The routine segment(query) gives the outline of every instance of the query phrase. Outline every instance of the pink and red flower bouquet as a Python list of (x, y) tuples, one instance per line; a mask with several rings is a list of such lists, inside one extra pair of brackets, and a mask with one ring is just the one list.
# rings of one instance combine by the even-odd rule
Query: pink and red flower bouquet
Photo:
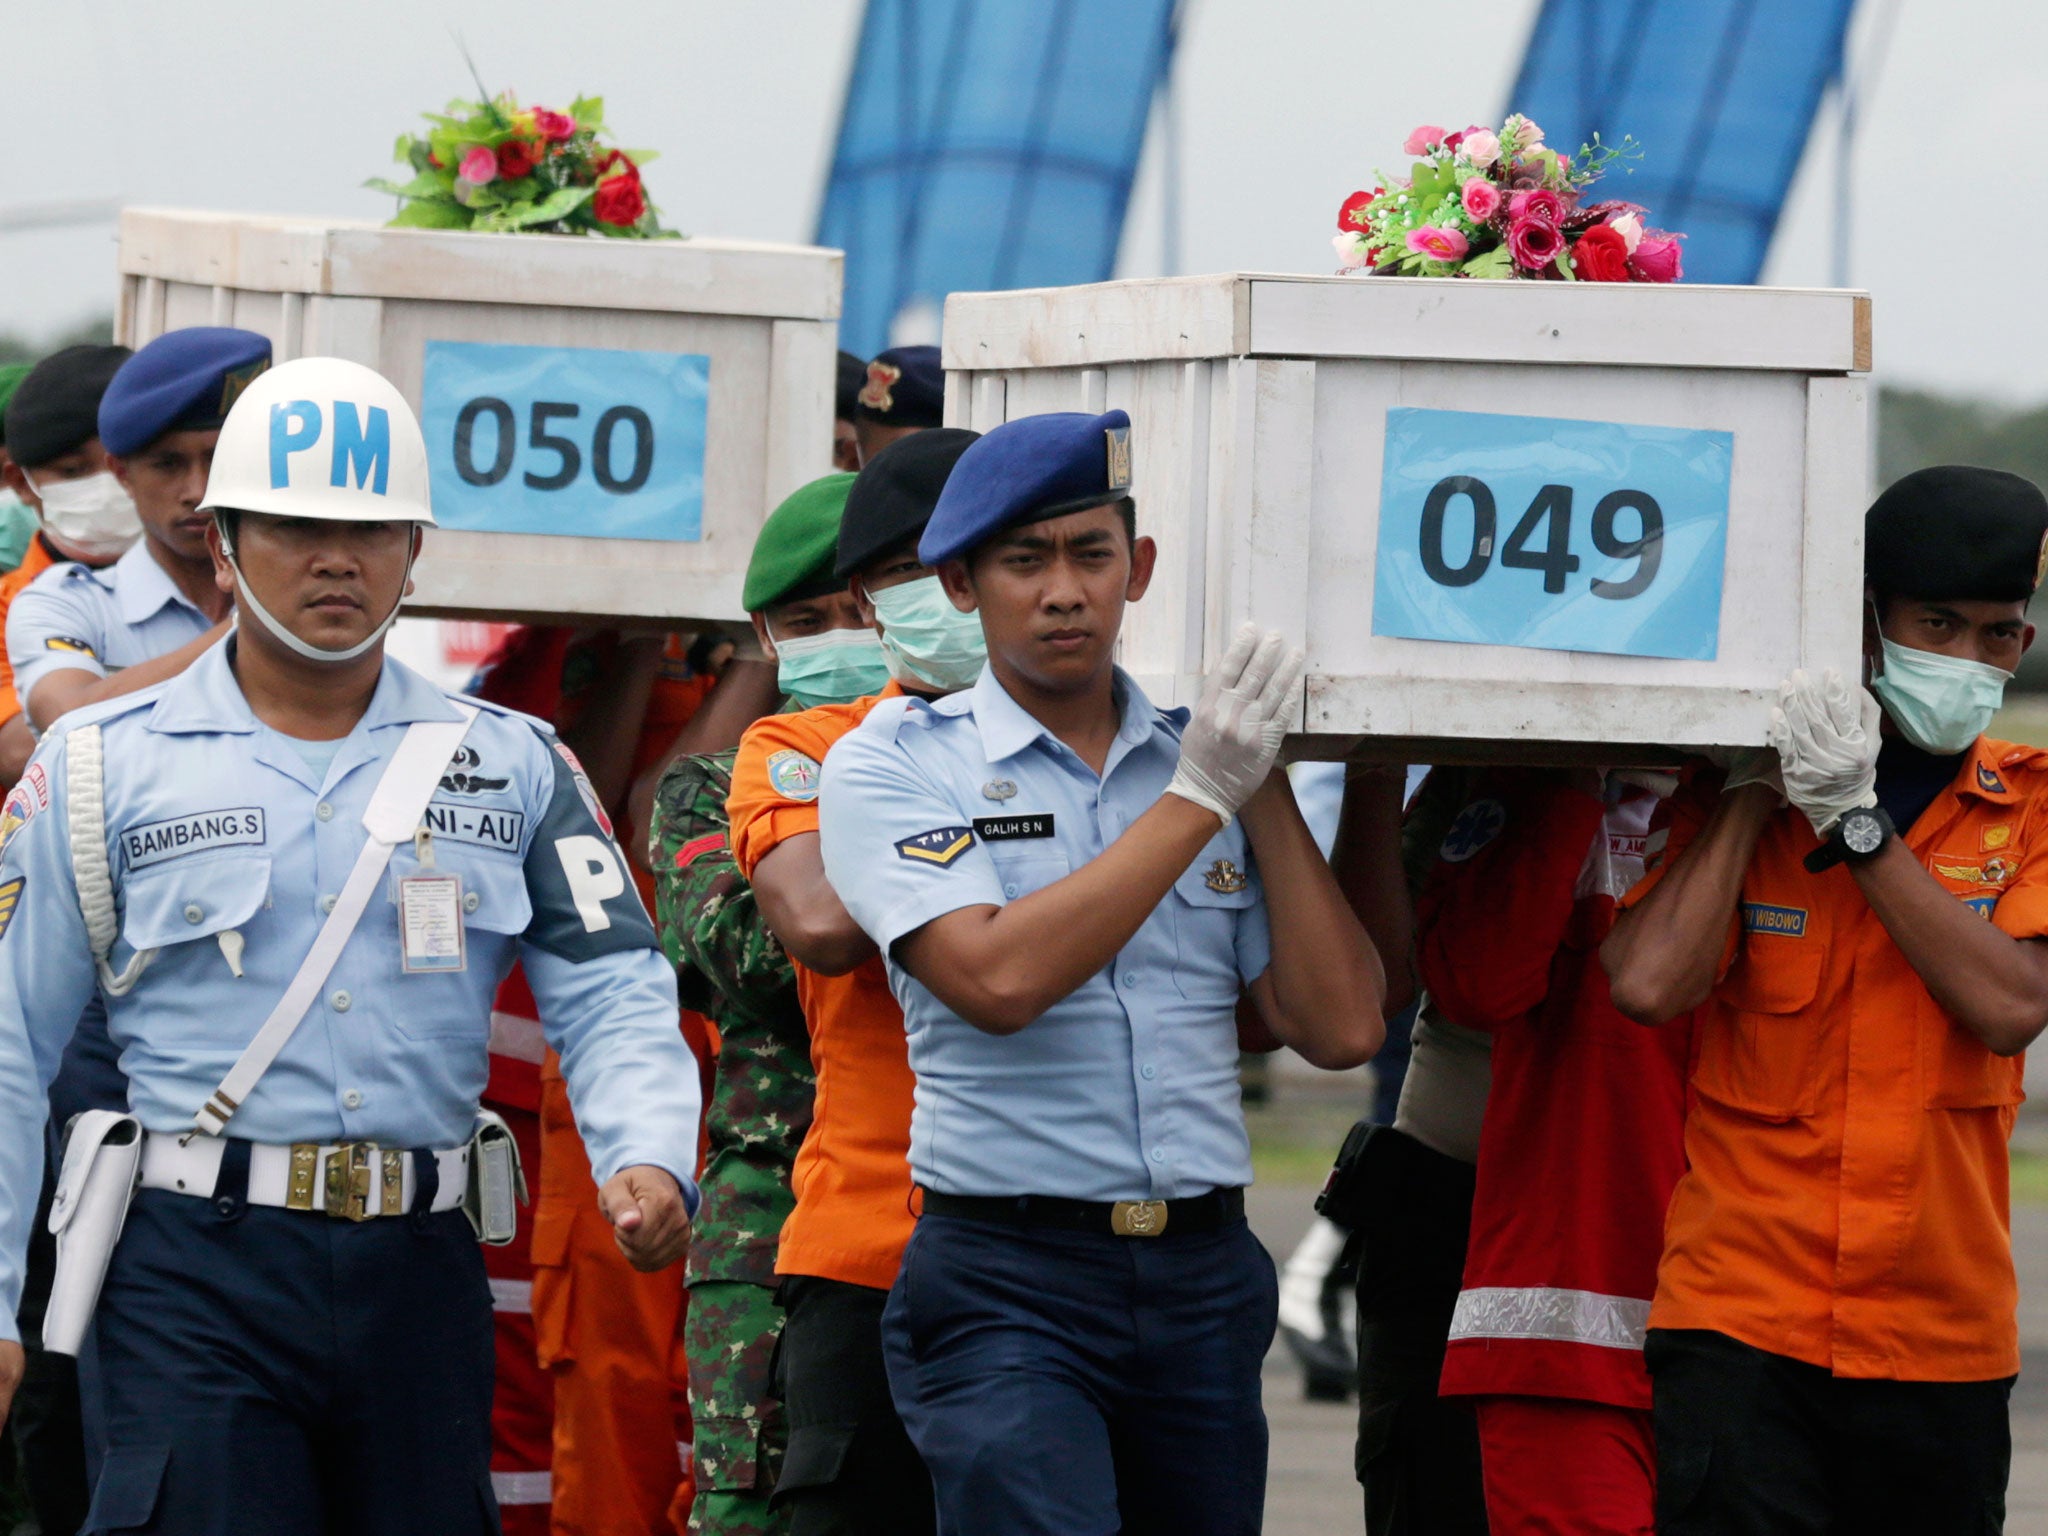
[(442, 114), (423, 114), (433, 126), (425, 136), (401, 135), (394, 157), (415, 172), (409, 183), (375, 178), (365, 185), (401, 198), (403, 205), (386, 227), (402, 227), (601, 235), (614, 238), (675, 238), (663, 228), (642, 183), (641, 168), (656, 156), (650, 151), (619, 149), (605, 142), (602, 97), (578, 98), (565, 112), (542, 107), (522, 108), (508, 91), (480, 102), (457, 99)]
[(1414, 129), (1403, 148), (1415, 161), (1407, 178), (1381, 177), (1382, 186), (1353, 193), (1340, 207), (1335, 245), (1343, 271), (1364, 274), (1665, 283), (1682, 278), (1681, 235), (1646, 226), (1644, 207), (1620, 200), (1594, 200), (1590, 189), (1614, 160), (1634, 156), (1627, 140), (1619, 150), (1595, 143), (1567, 156), (1546, 146), (1538, 126), (1517, 113), (1497, 131), (1476, 125), (1456, 133), (1428, 124)]

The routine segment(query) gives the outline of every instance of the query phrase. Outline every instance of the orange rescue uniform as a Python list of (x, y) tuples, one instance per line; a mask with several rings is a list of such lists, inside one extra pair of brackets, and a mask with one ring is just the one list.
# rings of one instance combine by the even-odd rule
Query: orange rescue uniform
[[(799, 964), (794, 967), (816, 1075), (814, 1114), (793, 1170), (795, 1208), (781, 1229), (777, 1273), (818, 1277), (883, 1290), (893, 1286), (914, 1222), (908, 1152), (914, 1085), (902, 1012), (888, 986), (884, 963), (878, 954), (844, 976), (823, 976)], [(761, 860), (785, 839), (819, 830), (817, 769), (834, 743), (858, 726), (878, 702), (902, 693), (893, 683), (878, 696), (765, 718), (747, 730), (737, 755), (728, 805), (734, 858), (749, 880)]]
[[(1699, 1052), (1685, 1142), (1689, 1168), (1673, 1193), (1650, 1328), (1712, 1330), (1846, 1377), (1965, 1382), (1999, 1379), (2018, 1372), (2017, 1287), (2010, 1245), (2008, 1141), (2022, 1094), (2023, 1058), (1999, 1058), (1943, 1011), (1871, 909), (1847, 867), (1812, 875), (1801, 862), (1818, 844), (1803, 814), (1786, 808), (1768, 823), (1744, 878), (1719, 981), (1695, 1017)], [(1905, 846), (1951, 894), (2016, 939), (2048, 936), (2048, 753), (1980, 737), (1954, 780), (1904, 834)], [(1626, 900), (1637, 903), (1699, 832), (1715, 799), (1695, 781), (1669, 801), (1668, 846), (1651, 849), (1648, 875)]]
[(39, 531), (30, 541), (21, 564), (0, 578), (0, 724), (21, 713), (25, 706), (16, 693), (13, 670), (7, 656), (4, 641), (5, 619), (14, 599), (42, 572), (63, 561)]
[[(527, 1450), (515, 1427), (532, 1417), (536, 1389), (516, 1373), (502, 1373), (495, 1418), (501, 1502), (543, 1504), (554, 1536), (618, 1536), (682, 1532), (694, 1494), (682, 1326), (686, 1298), (682, 1264), (654, 1274), (639, 1274), (623, 1258), (595, 1199), (594, 1178), (553, 1052), (542, 1049), (530, 993), (516, 969), (501, 989), (494, 1018), (490, 1099), (506, 1110), (538, 1109), (539, 1158), (527, 1171), (535, 1199), (521, 1237), (530, 1236), (531, 1320), (500, 1312), (499, 1329), (516, 1347), (529, 1346), (550, 1378), (553, 1466), (545, 1482), (509, 1471)], [(481, 669), (477, 693), (569, 728), (580, 718), (585, 688), (614, 660), (615, 642), (609, 634), (584, 635), (563, 626), (514, 630)], [(682, 637), (670, 635), (659, 663), (630, 769), (635, 776), (663, 755), (715, 681), (690, 675)], [(680, 1025), (702, 1067), (712, 1056), (706, 1020), (685, 1010)], [(629, 865), (651, 910), (651, 876)]]

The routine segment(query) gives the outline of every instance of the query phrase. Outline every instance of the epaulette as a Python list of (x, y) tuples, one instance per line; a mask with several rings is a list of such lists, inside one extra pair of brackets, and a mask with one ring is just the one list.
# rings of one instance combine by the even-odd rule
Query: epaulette
[(452, 702), (464, 704), (505, 719), (525, 724), (531, 727), (547, 742), (552, 744), (558, 733), (552, 725), (538, 717), (491, 700), (455, 691), (443, 689), (442, 694)]
[(941, 718), (924, 699), (907, 695), (879, 701), (858, 729), (875, 731), (892, 741), (897, 740), (902, 729), (913, 723), (917, 728), (928, 729)]
[(2048, 771), (2048, 748), (2022, 744), (2008, 744), (2005, 749), (1997, 758), (1997, 766), (2002, 770), (2022, 769), (2028, 771)]
[(82, 726), (95, 724), (102, 725), (129, 714), (149, 710), (176, 678), (161, 681), (131, 693), (80, 706), (59, 717), (44, 733), (45, 738), (66, 733)]

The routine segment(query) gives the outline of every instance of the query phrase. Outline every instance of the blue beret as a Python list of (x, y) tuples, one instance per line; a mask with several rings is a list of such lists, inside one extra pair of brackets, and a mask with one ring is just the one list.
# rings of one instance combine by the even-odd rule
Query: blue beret
[(135, 454), (170, 431), (219, 428), (240, 392), (272, 363), (269, 339), (251, 331), (221, 327), (194, 327), (166, 332), (140, 349), (120, 368), (99, 402), (99, 436), (107, 452), (117, 455)]
[(894, 348), (879, 354), (866, 367), (866, 380), (856, 399), (857, 418), (892, 427), (932, 428), (943, 424), (944, 375), (938, 346), (920, 345)]
[(919, 545), (919, 557), (927, 566), (961, 556), (1006, 528), (1110, 503), (1130, 495), (1129, 416), (1120, 409), (1101, 414), (1051, 413), (1020, 418), (994, 428), (968, 447), (951, 471)]

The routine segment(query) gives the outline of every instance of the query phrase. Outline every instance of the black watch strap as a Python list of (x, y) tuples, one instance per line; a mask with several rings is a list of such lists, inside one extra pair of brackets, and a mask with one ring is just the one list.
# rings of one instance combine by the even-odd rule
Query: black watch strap
[[(1809, 872), (1819, 873), (1845, 862), (1857, 863), (1876, 856), (1897, 831), (1885, 809), (1881, 806), (1852, 809), (1837, 820), (1826, 839), (1802, 861)], [(1864, 822), (1875, 822), (1880, 834), (1875, 843), (1860, 851), (1851, 847), (1845, 834), (1852, 818)]]

